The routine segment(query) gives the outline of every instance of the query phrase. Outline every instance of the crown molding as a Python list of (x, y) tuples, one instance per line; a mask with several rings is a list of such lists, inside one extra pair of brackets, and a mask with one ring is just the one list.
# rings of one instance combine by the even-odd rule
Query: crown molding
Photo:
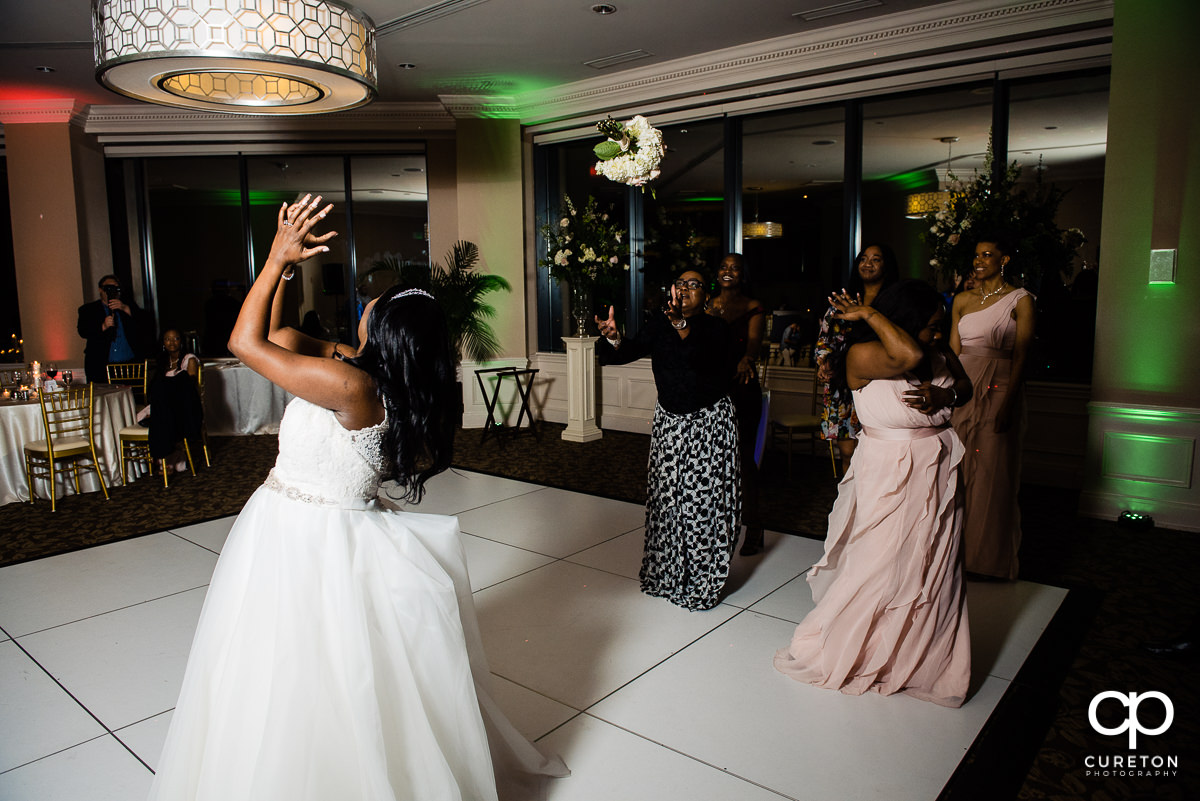
[(83, 126), (86, 118), (86, 107), (71, 98), (12, 100), (0, 101), (0, 124), (68, 123)]
[(512, 97), (479, 95), (439, 95), (439, 99), (448, 113), (456, 119), (520, 119), (518, 109)]
[(791, 87), (828, 82), (831, 76), (847, 69), (874, 66), (882, 72), (890, 62), (919, 58), (926, 62), (952, 63), (963, 59), (963, 52), (974, 49), (991, 50), (1010, 56), (1044, 47), (1041, 38), (1068, 31), (1081, 41), (1096, 37), (1095, 29), (1108, 27), (1111, 33), (1114, 0), (1036, 0), (1017, 4), (1007, 0), (966, 0), (823, 28), (813, 33), (794, 34), (692, 57), (633, 69), (518, 96), (518, 110), (524, 124), (537, 125), (577, 117), (591, 117), (618, 109), (654, 104), (660, 108), (678, 108), (699, 102), (709, 104), (715, 92), (740, 92), (747, 96), (788, 80)]
[(125, 137), (143, 138), (149, 134), (168, 136), (210, 135), (286, 138), (290, 136), (321, 136), (386, 134), (397, 135), (416, 134), (425, 135), (454, 130), (454, 118), (439, 102), (423, 103), (378, 103), (337, 113), (308, 116), (237, 115), (212, 113), (149, 105), (90, 106), (87, 110), (85, 128), (87, 133), (97, 135), (103, 141), (120, 141)]

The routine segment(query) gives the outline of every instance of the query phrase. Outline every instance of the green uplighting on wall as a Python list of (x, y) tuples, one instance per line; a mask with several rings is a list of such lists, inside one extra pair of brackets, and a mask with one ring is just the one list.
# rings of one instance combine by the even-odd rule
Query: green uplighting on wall
[(902, 192), (909, 192), (930, 186), (936, 187), (936, 181), (930, 181), (929, 171), (909, 171), (884, 178), (883, 182), (893, 185), (896, 189)]

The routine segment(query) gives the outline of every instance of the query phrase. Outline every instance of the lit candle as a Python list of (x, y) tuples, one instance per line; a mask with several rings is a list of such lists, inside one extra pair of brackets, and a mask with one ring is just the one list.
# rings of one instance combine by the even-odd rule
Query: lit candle
[(10, 398), (10, 391), (6, 388), (0, 393), (0, 397), (6, 400)]

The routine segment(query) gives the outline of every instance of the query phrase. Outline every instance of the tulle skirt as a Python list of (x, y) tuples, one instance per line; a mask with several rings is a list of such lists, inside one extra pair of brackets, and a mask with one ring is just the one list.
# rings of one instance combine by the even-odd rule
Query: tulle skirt
[(542, 776), (568, 773), (559, 760), (542, 756), (502, 716), (487, 693), (488, 671), (481, 647), (456, 518), (389, 511), (373, 501), (333, 508), (296, 500), (263, 486), (254, 494), (235, 523), (220, 557), (197, 629), (179, 700), (149, 798), (159, 801), (327, 801), (334, 799), (385, 801), (494, 799), (499, 798), (537, 798)]

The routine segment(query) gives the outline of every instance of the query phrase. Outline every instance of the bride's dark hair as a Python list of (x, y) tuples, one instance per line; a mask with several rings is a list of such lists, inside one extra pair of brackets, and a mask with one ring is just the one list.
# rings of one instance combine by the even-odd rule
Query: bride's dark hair
[(457, 384), (445, 314), (437, 302), (424, 293), (403, 294), (397, 286), (382, 294), (371, 310), (367, 328), (367, 338), (358, 356), (351, 361), (372, 375), (387, 412), (388, 429), (384, 439), (384, 453), (391, 471), (388, 477), (396, 481), (405, 501), (420, 502), (426, 480), (450, 467), (453, 450)]

